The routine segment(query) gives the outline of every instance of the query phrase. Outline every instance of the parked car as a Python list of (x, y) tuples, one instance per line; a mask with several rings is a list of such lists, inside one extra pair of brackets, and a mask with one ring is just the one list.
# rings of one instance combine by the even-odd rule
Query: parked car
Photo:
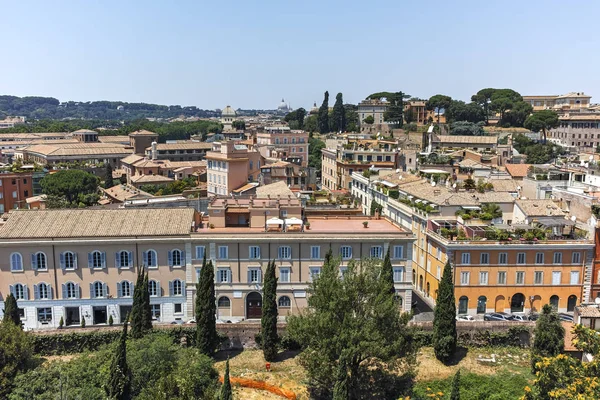
[(185, 322), (184, 321), (180, 319), (177, 319), (173, 321), (170, 323), (173, 325), (181, 325)]
[(537, 313), (530, 313), (528, 317), (530, 321), (537, 321), (538, 317), (539, 319), (539, 314)]
[(498, 312), (496, 313), (488, 313), (484, 314), (484, 321), (512, 321), (514, 317), (507, 313), (502, 312)]
[(525, 322), (529, 321), (528, 317), (526, 315), (514, 314), (512, 316), (512, 321)]
[(457, 315), (456, 320), (459, 321), (475, 321), (475, 318), (473, 316), (469, 315)]
[(196, 320), (194, 319), (192, 319), (188, 321), (187, 320), (186, 324), (196, 324)]
[(574, 320), (573, 316), (569, 314), (565, 313), (558, 313), (559, 319), (562, 321), (569, 322), (573, 322)]

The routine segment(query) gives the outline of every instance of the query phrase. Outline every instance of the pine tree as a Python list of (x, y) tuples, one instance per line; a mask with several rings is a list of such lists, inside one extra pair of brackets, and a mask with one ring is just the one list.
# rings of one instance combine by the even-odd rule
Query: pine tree
[(104, 187), (107, 188), (112, 187), (113, 179), (113, 171), (112, 167), (110, 163), (107, 163), (106, 168), (104, 182)]
[(349, 398), (348, 378), (347, 361), (348, 354), (351, 351), (343, 351), (339, 359), (337, 368), (336, 373), (336, 379), (333, 390), (333, 400), (348, 400)]
[(125, 321), (119, 343), (116, 349), (116, 353), (111, 362), (109, 373), (109, 379), (104, 388), (108, 398), (112, 400), (125, 400), (130, 398), (130, 388), (131, 376), (126, 359), (127, 322)]
[(12, 322), (17, 326), (22, 328), (22, 325), (20, 317), (16, 300), (13, 294), (9, 293), (5, 300), (4, 311), (3, 323)]
[(322, 104), (319, 109), (318, 114), (318, 122), (319, 132), (323, 134), (329, 132), (329, 105), (328, 107), (329, 94), (327, 90), (324, 95), (324, 99)]
[(266, 361), (275, 361), (277, 354), (277, 345), (278, 341), (277, 328), (277, 324), (278, 314), (276, 294), (277, 288), (277, 280), (275, 270), (275, 261), (271, 261), (268, 265), (265, 275), (263, 291), (263, 298), (261, 324), (261, 333), (263, 353)]
[[(147, 275), (144, 267), (138, 269), (138, 274), (136, 284), (134, 288), (133, 305), (131, 312), (131, 334), (133, 338), (140, 338), (149, 330), (145, 308), (146, 295), (148, 294), (147, 283)], [(143, 284), (146, 280), (146, 285)], [(151, 327), (151, 320), (150, 322), (150, 329)], [(149, 297), (148, 302), (149, 304)]]
[(458, 370), (455, 375), (452, 381), (452, 385), (451, 389), (450, 400), (460, 400), (460, 370)]
[(211, 357), (214, 353), (218, 344), (218, 337), (216, 329), (216, 305), (214, 281), (214, 270), (212, 261), (206, 261), (206, 256), (205, 254), (196, 291), (196, 324), (197, 326), (196, 339), (198, 349), (204, 354)]
[(543, 306), (536, 324), (533, 347), (531, 353), (531, 364), (533, 373), (537, 373), (536, 363), (540, 361), (544, 357), (553, 357), (563, 352), (564, 348), (564, 339), (565, 331), (555, 310), (547, 304)]
[(434, 311), (433, 332), (433, 345), (435, 354), (437, 359), (444, 363), (448, 363), (452, 358), (455, 352), (457, 339), (456, 322), (456, 309), (454, 291), (454, 287), (452, 277), (452, 268), (449, 261), (444, 268), (443, 275), (439, 285), (437, 301)]
[(221, 391), (219, 396), (219, 400), (233, 400), (232, 390), (230, 380), (229, 359), (228, 360), (227, 358), (225, 371), (223, 384), (221, 388)]
[(150, 301), (149, 282), (149, 274), (147, 270), (146, 270), (141, 291), (143, 299), (142, 308), (142, 326), (144, 332), (148, 332), (152, 330), (152, 317)]
[(390, 254), (390, 249), (389, 246), (384, 259), (382, 268), (382, 272), (381, 279), (383, 280), (388, 284), (390, 293), (395, 293), (394, 279), (393, 274), (393, 268), (391, 263)]
[(343, 97), (342, 93), (338, 93), (336, 97), (336, 101), (333, 108), (330, 124), (330, 130), (335, 132), (342, 131), (342, 132), (346, 130), (346, 112), (344, 108), (343, 101)]

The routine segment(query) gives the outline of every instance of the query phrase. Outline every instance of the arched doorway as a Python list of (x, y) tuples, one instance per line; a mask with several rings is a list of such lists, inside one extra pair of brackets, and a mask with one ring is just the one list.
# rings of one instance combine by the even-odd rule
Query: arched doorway
[(430, 295), (430, 284), (431, 283), (427, 282), (426, 287), (426, 296), (429, 297)]
[(495, 312), (504, 312), (505, 308), (505, 297), (501, 295), (500, 295), (496, 297), (495, 302)]
[(477, 309), (477, 314), (482, 314), (486, 313), (487, 304), (487, 300), (486, 296), (481, 296), (478, 298)]
[(531, 307), (531, 312), (539, 312), (541, 309), (541, 296), (537, 295), (535, 295), (532, 302)]
[(517, 312), (523, 312), (524, 307), (525, 297), (522, 293), (517, 293), (512, 296), (511, 301), (511, 311), (512, 313)]
[(459, 300), (459, 304), (458, 311), (459, 314), (466, 314), (468, 311), (468, 297), (466, 296), (461, 296)]
[(262, 317), (262, 297), (260, 293), (252, 292), (247, 295), (246, 300), (246, 315), (247, 319), (257, 319)]
[(559, 297), (556, 295), (554, 295), (550, 297), (550, 301), (549, 303), (554, 310), (557, 311), (559, 307)]
[(413, 273), (412, 276), (413, 280), (412, 278), (413, 282), (413, 286), (416, 286), (416, 274)]
[(567, 308), (567, 312), (573, 312), (575, 307), (576, 307), (577, 301), (577, 296), (573, 295), (570, 295), (568, 298)]
[(419, 277), (419, 289), (422, 293), (423, 291), (423, 277), (421, 274)]

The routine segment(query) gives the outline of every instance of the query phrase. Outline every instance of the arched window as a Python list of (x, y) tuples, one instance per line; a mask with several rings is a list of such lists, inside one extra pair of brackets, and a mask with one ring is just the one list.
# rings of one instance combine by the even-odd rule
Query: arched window
[(64, 252), (62, 256), (63, 262), (63, 267), (70, 270), (75, 269), (76, 265), (75, 264), (75, 256), (73, 252), (67, 251), (65, 252)]
[(46, 300), (50, 298), (50, 295), (51, 289), (48, 284), (42, 283), (41, 283), (36, 286), (34, 286), (34, 290), (37, 291), (36, 296), (33, 296), (37, 299)]
[(282, 308), (287, 308), (291, 307), (291, 301), (289, 297), (287, 296), (281, 296), (278, 301), (278, 306)]
[(68, 282), (65, 286), (65, 293), (63, 294), (66, 298), (70, 299), (74, 299), (79, 297), (78, 294), (78, 290), (77, 285), (72, 282)]
[(154, 250), (147, 250), (149, 251), (144, 252), (143, 257), (144, 255), (144, 265), (150, 268), (156, 268), (158, 265), (157, 256), (157, 252)]
[(567, 308), (567, 312), (573, 312), (577, 304), (577, 296), (573, 295), (570, 295), (568, 298)]
[(178, 267), (182, 266), (182, 260), (183, 258), (182, 251), (177, 249), (173, 249), (175, 250), (170, 251), (169, 256), (170, 254), (169, 264), (174, 267)]
[(154, 280), (150, 280), (148, 286), (148, 288), (150, 296), (155, 297), (159, 296), (160, 286), (158, 282)]
[(123, 281), (117, 284), (118, 293), (118, 297), (131, 297), (132, 295), (132, 287), (133, 285), (128, 281)]
[(183, 285), (181, 280), (175, 279), (177, 280), (172, 281), (172, 286), (171, 295), (174, 296), (182, 296), (183, 294)]
[(477, 314), (484, 314), (486, 311), (487, 304), (487, 300), (486, 296), (481, 296), (478, 298), (477, 309)]
[(103, 260), (102, 253), (99, 251), (93, 251), (90, 255), (91, 267), (94, 268), (103, 268), (104, 262), (103, 264)]
[(227, 296), (223, 296), (218, 299), (218, 307), (221, 308), (226, 308), (230, 307), (230, 300)]
[(132, 263), (131, 256), (132, 254), (128, 251), (123, 250), (119, 252), (118, 251), (116, 258), (116, 266), (119, 268), (128, 268), (130, 267)]
[(430, 295), (430, 282), (427, 282), (426, 285), (426, 296), (429, 297)]
[(38, 252), (32, 255), (32, 266), (34, 270), (47, 270), (47, 266), (46, 257), (45, 253), (41, 252)]
[(558, 310), (559, 304), (559, 296), (555, 295), (554, 295), (550, 297), (550, 304), (555, 311)]
[(105, 292), (105, 288), (103, 283), (98, 281), (93, 283), (93, 297), (98, 298), (100, 298), (105, 297), (106, 293)]
[(458, 313), (461, 314), (466, 314), (468, 311), (468, 297), (466, 296), (462, 296), (459, 300), (459, 304)]
[(11, 271), (22, 271), (23, 269), (22, 257), (20, 253), (12, 253), (10, 258), (11, 262)]
[(13, 293), (15, 297), (16, 300), (21, 300), (25, 299), (25, 286), (19, 283), (18, 283), (14, 285)]

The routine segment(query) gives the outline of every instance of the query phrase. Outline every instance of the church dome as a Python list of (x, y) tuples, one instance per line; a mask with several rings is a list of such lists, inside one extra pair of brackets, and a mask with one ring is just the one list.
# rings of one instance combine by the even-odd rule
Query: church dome
[(278, 110), (288, 110), (288, 105), (286, 104), (284, 99), (282, 97), (282, 100), (279, 106), (278, 105)]
[(234, 109), (229, 105), (228, 105), (222, 110), (221, 115), (223, 117), (229, 116), (231, 117), (235, 117), (236, 115), (236, 113)]

